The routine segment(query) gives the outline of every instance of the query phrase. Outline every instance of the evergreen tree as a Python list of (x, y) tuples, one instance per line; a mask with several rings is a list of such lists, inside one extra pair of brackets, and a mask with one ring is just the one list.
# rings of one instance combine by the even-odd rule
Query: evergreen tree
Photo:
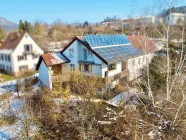
[(24, 24), (21, 19), (19, 22), (19, 32), (21, 32), (25, 30)]
[(24, 26), (24, 31), (28, 32), (29, 34), (31, 30), (31, 23), (30, 23), (26, 20), (25, 19)]
[(85, 21), (82, 27), (83, 28), (90, 26), (89, 25), (88, 21)]

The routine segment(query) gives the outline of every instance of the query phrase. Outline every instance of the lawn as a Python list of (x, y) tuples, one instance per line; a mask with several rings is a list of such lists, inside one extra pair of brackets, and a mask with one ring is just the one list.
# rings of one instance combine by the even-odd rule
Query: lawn
[(16, 78), (13, 76), (8, 75), (4, 74), (0, 74), (0, 82), (8, 81), (13, 80)]

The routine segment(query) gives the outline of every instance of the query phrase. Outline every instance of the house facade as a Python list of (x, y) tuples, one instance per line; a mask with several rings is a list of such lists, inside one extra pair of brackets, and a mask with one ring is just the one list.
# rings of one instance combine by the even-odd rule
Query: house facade
[(17, 32), (12, 32), (14, 33), (9, 33), (7, 37), (0, 48), (0, 71), (5, 72), (12, 75), (17, 76), (21, 74), (26, 71), (33, 70), (34, 70), (37, 64), (39, 57), (44, 53), (43, 51), (30, 36), (28, 33), (24, 32), (19, 33)]
[[(72, 71), (77, 70), (81, 71), (84, 76), (97, 76), (106, 79), (107, 83), (109, 83), (109, 87), (112, 88), (121, 82), (127, 82), (132, 80), (140, 76), (140, 72), (141, 68), (145, 66), (147, 62), (145, 58), (147, 56), (141, 50), (133, 46), (126, 35), (85, 35), (83, 39), (75, 38), (59, 53), (51, 54), (45, 54), (41, 56), (38, 64), (36, 68), (39, 72), (40, 81), (45, 85), (50, 88), (52, 88), (52, 81), (55, 69), (58, 69), (59, 72), (63, 74), (66, 71)], [(57, 55), (59, 57), (54, 57)]]
[(167, 24), (172, 25), (182, 25), (185, 20), (185, 16), (186, 17), (184, 14), (180, 13), (169, 13), (171, 14), (167, 15), (166, 20)]

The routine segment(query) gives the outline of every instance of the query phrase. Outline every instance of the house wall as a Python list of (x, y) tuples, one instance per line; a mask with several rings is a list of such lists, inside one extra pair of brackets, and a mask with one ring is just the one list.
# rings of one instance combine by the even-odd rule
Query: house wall
[(39, 55), (38, 58), (34, 58), (33, 60), (32, 55), (33, 54), (27, 54), (27, 60), (20, 60), (19, 62), (17, 57), (24, 54), (25, 50), (24, 49), (24, 45), (28, 44), (32, 44), (33, 52), (36, 54), (40, 55), (44, 53), (42, 49), (38, 46), (32, 38), (26, 33), (16, 48), (13, 52), (11, 56), (12, 60), (11, 58), (12, 64), (12, 70), (14, 73), (18, 73), (19, 71), (19, 66), (27, 65), (28, 66), (28, 70), (34, 70), (37, 63), (39, 59)]
[[(0, 69), (3, 70), (5, 70), (7, 73), (12, 74), (12, 64), (13, 66), (12, 62), (13, 64), (12, 60), (13, 60), (11, 53), (13, 51), (7, 50), (0, 50), (0, 56), (1, 57), (2, 54), (4, 58), (4, 61), (3, 59), (2, 61), (0, 57)], [(8, 57), (9, 56), (10, 57), (10, 61), (6, 60), (5, 61), (5, 56)]]
[(43, 84), (47, 87), (51, 89), (52, 89), (52, 85), (51, 72), (51, 68), (46, 66), (43, 60), (42, 61), (39, 68), (39, 78), (42, 83)]
[(177, 25), (179, 20), (184, 21), (184, 17), (185, 18), (184, 14), (169, 14), (166, 18), (167, 24), (172, 25)]
[(149, 65), (149, 64), (151, 61), (153, 57), (153, 54), (152, 53), (144, 55), (129, 59), (127, 65), (128, 65), (129, 75), (129, 81), (131, 81), (135, 79), (141, 75), (143, 73), (141, 73), (142, 71), (141, 70), (148, 65)]
[[(79, 70), (79, 64), (78, 62), (82, 60), (84, 60), (84, 54), (83, 50), (86, 49), (87, 49), (88, 52), (88, 50), (84, 45), (77, 41), (73, 41), (75, 42), (71, 44), (72, 45), (68, 47), (63, 53), (71, 62), (68, 64), (68, 68), (70, 71), (70, 64), (74, 64), (75, 65), (75, 69), (78, 70)], [(102, 76), (102, 70), (101, 68), (102, 62), (98, 57), (93, 54), (92, 58), (91, 56), (90, 58), (87, 54), (88, 58), (87, 56), (87, 61), (90, 61), (95, 63), (96, 65), (93, 64), (92, 67), (92, 72), (86, 72), (84, 73), (88, 73), (92, 75)], [(69, 57), (69, 49), (70, 49), (73, 48), (74, 50), (74, 55), (73, 59), (72, 57)], [(82, 66), (82, 73), (83, 71), (83, 64)]]

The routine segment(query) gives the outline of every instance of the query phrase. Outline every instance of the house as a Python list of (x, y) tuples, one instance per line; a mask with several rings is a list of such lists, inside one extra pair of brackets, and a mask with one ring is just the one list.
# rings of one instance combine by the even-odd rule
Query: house
[(41, 82), (47, 87), (52, 88), (52, 77), (56, 74), (60, 73), (65, 75), (65, 72), (68, 71), (80, 70), (84, 76), (97, 76), (105, 79), (109, 83), (109, 87), (112, 88), (120, 82), (127, 82), (132, 80), (137, 77), (128, 73), (133, 70), (128, 70), (133, 68), (134, 66), (136, 71), (140, 71), (136, 68), (141, 68), (141, 66), (146, 64), (144, 56), (145, 56), (143, 52), (139, 49), (135, 48), (131, 43), (126, 35), (85, 35), (84, 38), (80, 39), (76, 37), (59, 53), (55, 53), (45, 54), (41, 56), (36, 68), (39, 72), (39, 78)]
[(169, 13), (171, 14), (167, 15), (166, 20), (167, 24), (172, 25), (180, 25), (185, 21), (185, 17), (186, 17), (184, 14), (180, 13)]
[(34, 70), (38, 61), (39, 57), (39, 56), (43, 54), (43, 51), (30, 36), (28, 33), (24, 32), (12, 32), (11, 34), (10, 32), (0, 48), (0, 70), (7, 73), (12, 75), (17, 76), (26, 71), (30, 70)]
[[(141, 50), (144, 54), (143, 58), (140, 61), (140, 58), (138, 58), (138, 61), (132, 60), (135, 61), (131, 63), (133, 63), (133, 65), (129, 65), (129, 76), (131, 79), (132, 80), (136, 78), (141, 75), (141, 70), (149, 64), (154, 56), (154, 54), (157, 50), (156, 44), (152, 41), (146, 37), (145, 36), (137, 35), (132, 35), (128, 36), (128, 37), (132, 45), (136, 47), (137, 49)], [(138, 63), (138, 65), (134, 64), (137, 63)], [(140, 62), (142, 63), (139, 63)]]

